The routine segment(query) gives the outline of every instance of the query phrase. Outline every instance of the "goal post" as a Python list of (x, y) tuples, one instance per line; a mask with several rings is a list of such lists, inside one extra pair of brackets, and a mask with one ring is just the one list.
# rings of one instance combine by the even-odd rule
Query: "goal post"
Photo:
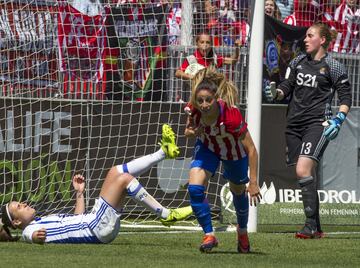
[[(247, 120), (248, 126), (250, 132), (259, 156), (261, 152), (260, 144), (261, 128), (261, 116), (262, 94), (262, 79), (258, 79), (262, 76), (263, 58), (264, 30), (264, 0), (253, 1), (255, 2), (252, 14), (253, 14), (251, 28), (251, 37), (250, 41), (252, 45), (249, 52), (249, 86), (252, 90), (248, 92)], [(250, 206), (249, 211), (249, 217), (248, 232), (257, 232), (257, 210), (255, 206)], [(258, 167), (259, 169), (260, 162), (259, 160)], [(259, 183), (259, 178), (257, 178), (257, 179)]]

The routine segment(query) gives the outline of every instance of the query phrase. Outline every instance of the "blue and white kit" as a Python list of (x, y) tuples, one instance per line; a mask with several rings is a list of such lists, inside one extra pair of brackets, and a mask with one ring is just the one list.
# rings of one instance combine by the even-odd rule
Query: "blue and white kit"
[(32, 242), (32, 234), (37, 231), (43, 228), (46, 229), (46, 238), (45, 243), (109, 243), (115, 239), (120, 229), (120, 219), (121, 213), (119, 212), (109, 204), (101, 197), (96, 201), (94, 206), (90, 213), (78, 214), (55, 214), (35, 219), (23, 230), (22, 237), (27, 242)]

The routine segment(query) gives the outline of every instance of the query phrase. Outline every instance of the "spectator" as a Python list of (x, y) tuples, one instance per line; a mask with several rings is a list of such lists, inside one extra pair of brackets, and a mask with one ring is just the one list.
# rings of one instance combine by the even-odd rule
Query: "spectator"
[(344, 0), (336, 10), (334, 16), (335, 26), (338, 33), (335, 42), (333, 50), (334, 52), (349, 53), (359, 53), (360, 48), (359, 47), (360, 13), (359, 0)]
[(248, 0), (222, 0), (220, 1), (205, 1), (205, 10), (207, 13), (209, 19), (207, 25), (208, 29), (214, 37), (214, 46), (222, 46), (220, 45), (232, 46), (235, 44), (237, 39), (242, 39), (242, 44), (245, 44), (249, 35), (248, 15), (249, 11), (248, 6)]
[(195, 36), (202, 32), (204, 32), (206, 28), (206, 26), (209, 20), (209, 17), (212, 12), (210, 10), (206, 10), (210, 7), (208, 1), (198, 0), (194, 0), (193, 3), (193, 33)]
[(237, 62), (240, 53), (239, 46), (236, 46), (235, 53), (230, 57), (226, 57), (218, 56), (215, 52), (212, 43), (212, 39), (210, 35), (206, 33), (200, 33), (196, 38), (196, 45), (197, 47), (194, 53), (186, 58), (183, 62), (180, 68), (176, 71), (175, 76), (183, 79), (188, 80), (192, 79), (196, 72), (205, 67), (212, 65), (218, 68), (223, 66), (223, 64), (233, 64)]
[(235, 44), (242, 46), (248, 46), (250, 35), (250, 26), (247, 21), (249, 20), (245, 19), (242, 19), (242, 20), (234, 22), (232, 25), (232, 34), (231, 39), (232, 37), (235, 41)]
[(277, 5), (275, 1), (276, 0), (266, 0), (265, 3), (265, 14), (267, 14), (269, 16), (273, 17), (277, 19), (281, 19), (281, 14)]
[(281, 15), (281, 19), (284, 19), (292, 13), (293, 11), (294, 0), (276, 0), (276, 4), (278, 8)]
[(319, 7), (319, 3), (313, 0), (294, 0), (294, 11), (292, 14), (285, 18), (283, 22), (290, 25), (297, 26), (306, 27), (310, 27), (313, 23), (317, 21), (318, 11)]
[(171, 8), (167, 18), (168, 38), (168, 44), (171, 45), (180, 45), (181, 28), (180, 29), (181, 23), (181, 11), (182, 11), (180, 3), (174, 3)]

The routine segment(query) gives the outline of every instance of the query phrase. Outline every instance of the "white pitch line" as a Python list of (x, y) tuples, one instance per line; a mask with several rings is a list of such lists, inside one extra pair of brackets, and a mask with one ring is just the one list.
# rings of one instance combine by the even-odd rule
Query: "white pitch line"
[[(198, 226), (173, 226), (169, 227), (157, 225), (141, 225), (123, 224), (120, 226), (128, 228), (147, 229), (167, 229), (167, 231), (121, 231), (120, 234), (140, 234), (138, 233), (145, 234), (154, 234), (165, 233), (163, 234), (170, 233), (168, 234), (177, 233), (185, 233), (202, 231), (202, 228)], [(235, 232), (237, 227), (233, 226), (225, 226), (227, 227), (223, 227), (213, 228), (218, 232)], [(324, 232), (325, 236), (330, 235), (345, 235), (360, 234), (360, 232), (356, 231), (352, 232)], [(266, 232), (264, 233), (275, 234), (291, 234), (291, 232)]]

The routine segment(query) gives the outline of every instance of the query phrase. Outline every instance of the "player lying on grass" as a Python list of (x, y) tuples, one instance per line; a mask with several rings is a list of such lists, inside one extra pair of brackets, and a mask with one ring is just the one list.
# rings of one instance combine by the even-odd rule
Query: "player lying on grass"
[(101, 189), (99, 198), (92, 209), (90, 213), (85, 213), (85, 204), (84, 199), (85, 183), (83, 175), (75, 175), (73, 179), (73, 186), (76, 192), (76, 201), (74, 214), (57, 214), (41, 217), (36, 217), (36, 210), (24, 203), (13, 201), (3, 206), (2, 211), (2, 221), (5, 226), (15, 229), (21, 229), (23, 239), (28, 242), (39, 243), (109, 243), (115, 239), (119, 232), (120, 226), (120, 218), (124, 200), (127, 195), (159, 216), (163, 224), (168, 226), (179, 220), (187, 218), (192, 212), (191, 207), (187, 207), (175, 209), (168, 209), (163, 207), (141, 186), (136, 177), (148, 170), (153, 166), (166, 158), (176, 158), (179, 154), (179, 149), (175, 143), (175, 135), (172, 129), (167, 125), (163, 125), (162, 131), (161, 148), (156, 152), (152, 154), (143, 156), (128, 163), (112, 167), (107, 174)]

